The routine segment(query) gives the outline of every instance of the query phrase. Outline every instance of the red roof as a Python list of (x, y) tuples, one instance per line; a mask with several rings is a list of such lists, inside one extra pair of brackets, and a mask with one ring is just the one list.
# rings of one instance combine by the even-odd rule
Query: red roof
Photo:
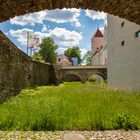
[(100, 28), (98, 28), (94, 36), (95, 37), (103, 37), (103, 35), (101, 31), (98, 29)]

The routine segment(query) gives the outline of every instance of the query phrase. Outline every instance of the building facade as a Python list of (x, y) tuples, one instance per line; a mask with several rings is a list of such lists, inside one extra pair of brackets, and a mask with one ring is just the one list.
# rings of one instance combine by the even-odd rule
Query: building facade
[(99, 29), (99, 27), (96, 32), (91, 39), (91, 44), (92, 54), (93, 58), (92, 59), (92, 65), (100, 65), (101, 57), (101, 53), (103, 48), (104, 42), (104, 38), (102, 33)]
[(92, 37), (91, 41), (92, 47), (91, 45), (92, 51), (92, 57), (93, 55), (92, 60), (92, 65), (107, 65), (107, 28), (105, 25), (104, 32), (104, 36), (103, 34), (100, 30), (99, 27), (97, 30), (93, 37)]
[(72, 65), (72, 64), (64, 54), (61, 54), (57, 56), (57, 64), (63, 66), (68, 66)]
[(107, 15), (107, 35), (108, 61), (108, 86), (111, 88), (128, 89), (126, 90), (140, 91), (140, 25), (133, 23), (121, 18), (115, 16), (109, 15)]
[(104, 31), (104, 42), (103, 49), (102, 47), (100, 58), (101, 56), (100, 61), (100, 65), (107, 65), (107, 60), (108, 62), (107, 58), (108, 60), (107, 55), (107, 44), (108, 46), (107, 42), (108, 44), (107, 37), (107, 27), (105, 24)]
[[(104, 39), (104, 35), (103, 34), (100, 30), (99, 27), (93, 36), (91, 40), (91, 45), (92, 43), (91, 49), (92, 49), (91, 53), (92, 57), (92, 61), (91, 64), (94, 65), (107, 65), (107, 39)], [(95, 74), (96, 80), (96, 82), (102, 82), (103, 80), (100, 76), (96, 75)], [(106, 34), (105, 32), (105, 36), (106, 38)]]

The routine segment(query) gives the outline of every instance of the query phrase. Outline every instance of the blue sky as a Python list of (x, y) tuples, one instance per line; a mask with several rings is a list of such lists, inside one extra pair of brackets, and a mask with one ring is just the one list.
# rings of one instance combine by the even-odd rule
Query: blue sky
[(26, 52), (27, 40), (27, 31), (33, 32), (37, 35), (39, 36), (40, 40), (45, 37), (49, 36), (52, 37), (58, 46), (58, 51), (57, 49), (58, 54), (62, 54), (66, 49), (71, 47), (74, 46), (78, 46), (81, 50), (82, 55), (84, 55), (87, 51), (91, 49), (91, 38), (95, 32), (98, 26), (98, 24), (102, 32), (106, 21), (106, 14), (102, 12), (98, 12), (86, 10), (76, 9), (72, 8), (74, 9), (66, 9), (58, 10), (60, 9), (52, 10), (48, 10), (37, 12), (38, 13), (29, 14), (13, 18), (3, 23), (0, 23), (0, 30), (2, 30), (22, 51)]

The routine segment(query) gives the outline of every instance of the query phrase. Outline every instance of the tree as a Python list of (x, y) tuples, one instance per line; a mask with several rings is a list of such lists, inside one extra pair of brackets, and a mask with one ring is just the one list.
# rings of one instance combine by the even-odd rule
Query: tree
[(82, 60), (81, 59), (81, 52), (79, 48), (80, 47), (71, 47), (73, 48), (69, 48), (64, 52), (65, 56), (67, 56), (69, 59), (70, 61), (72, 57), (77, 57), (78, 59), (78, 64), (81, 64)]
[(40, 53), (38, 52), (37, 52), (33, 55), (33, 59), (39, 61), (43, 61), (43, 59)]
[(89, 51), (84, 55), (83, 60), (84, 61), (86, 62), (86, 65), (91, 65), (92, 59), (92, 55), (90, 51)]
[(40, 49), (39, 53), (44, 61), (52, 64), (55, 64), (57, 59), (56, 60), (57, 55), (56, 50), (58, 47), (55, 43), (53, 39), (49, 37), (43, 39), (41, 44), (40, 45)]

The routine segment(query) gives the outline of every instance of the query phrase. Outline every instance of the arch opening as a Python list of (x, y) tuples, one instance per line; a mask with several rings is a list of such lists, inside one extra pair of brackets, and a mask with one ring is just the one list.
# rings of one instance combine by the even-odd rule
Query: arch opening
[(105, 78), (103, 77), (104, 76), (98, 73), (94, 73), (96, 74), (93, 74), (87, 77), (86, 83), (87, 82), (100, 83), (104, 82), (105, 80)]
[(81, 80), (80, 76), (79, 76), (75, 74), (67, 74), (67, 75), (63, 77), (63, 81), (66, 82), (77, 82), (81, 81)]
[[(40, 1), (32, 0), (23, 0), (22, 2), (17, 0), (12, 1), (10, 0), (0, 1), (0, 22), (6, 21), (7, 20), (16, 16), (24, 15), (24, 14), (36, 12), (47, 9), (50, 10), (56, 9), (59, 8), (61, 9), (66, 8), (77, 8), (94, 10), (99, 11), (103, 11), (110, 14), (119, 16), (135, 23), (140, 24), (139, 16), (140, 14), (139, 8), (139, 4), (134, 0), (127, 0), (127, 3), (125, 0), (123, 1), (113, 0), (115, 1), (110, 0), (106, 1), (107, 0), (97, 0), (99, 1), (91, 0), (82, 0), (78, 1), (66, 0), (56, 0), (58, 1), (52, 0), (44, 0)], [(125, 8), (125, 12), (124, 10)]]

